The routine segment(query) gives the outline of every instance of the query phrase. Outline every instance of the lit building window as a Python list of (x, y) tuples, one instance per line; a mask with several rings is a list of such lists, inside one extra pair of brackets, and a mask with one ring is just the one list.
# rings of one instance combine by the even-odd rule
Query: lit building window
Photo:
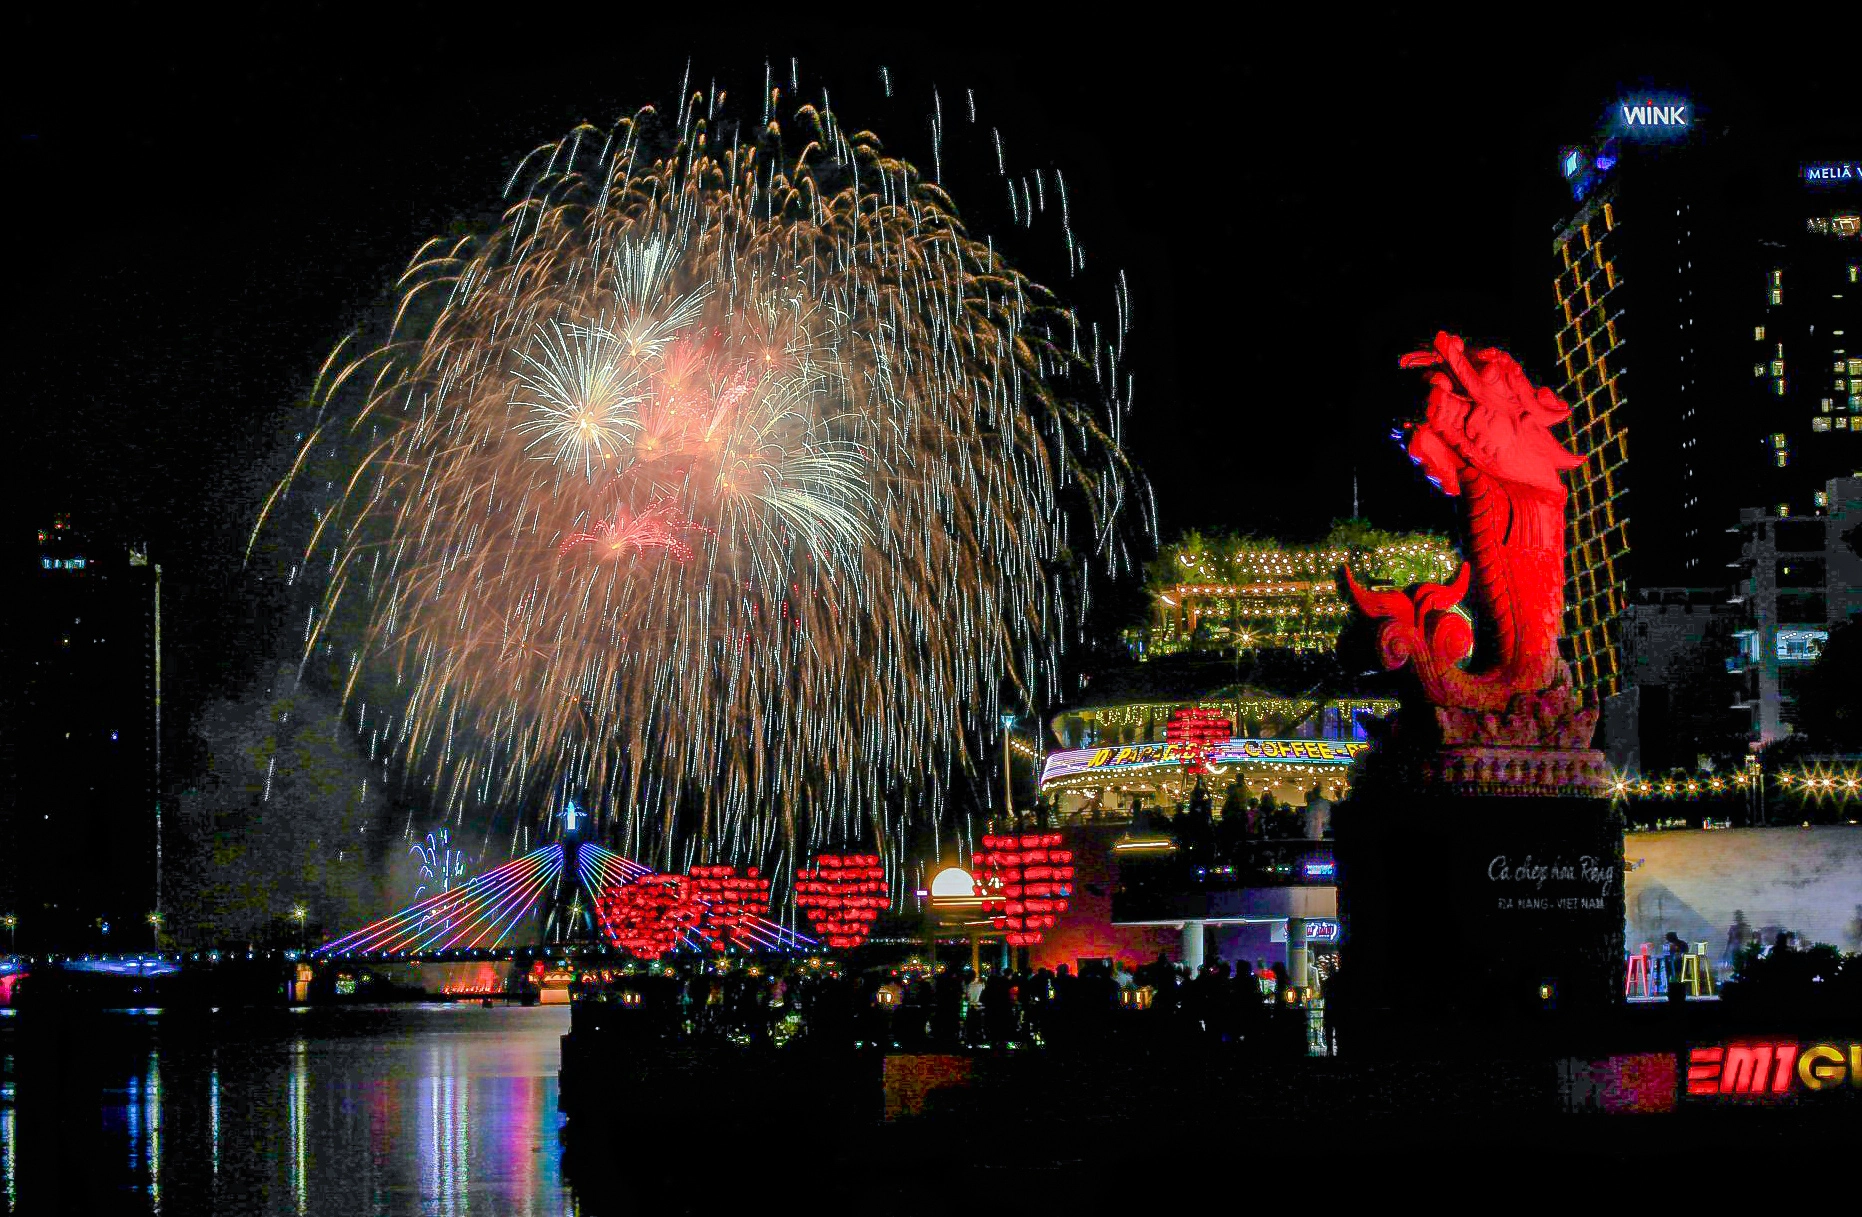
[(1787, 439), (1785, 433), (1773, 433), (1771, 440), (1772, 445), (1775, 449), (1782, 450), (1786, 447)]
[(1782, 273), (1781, 269), (1774, 269), (1771, 273), (1771, 283), (1774, 287), (1781, 286), (1782, 277)]
[(1766, 371), (1766, 365), (1762, 363), (1754, 364), (1754, 371), (1753, 373), (1755, 377), (1763, 377)]
[(1853, 358), (1846, 360), (1847, 371), (1850, 376), (1862, 376), (1862, 358)]
[(1782, 377), (1784, 374), (1784, 361), (1781, 359), (1774, 359), (1770, 365), (1770, 374), (1774, 377)]
[(1769, 303), (1774, 306), (1781, 305), (1782, 299), (1782, 294), (1781, 289), (1773, 288), (1769, 293)]
[(1828, 638), (1828, 630), (1786, 630), (1780, 629), (1776, 639), (1776, 652), (1778, 659), (1786, 661), (1805, 662), (1815, 661), (1819, 657)]
[(1844, 415), (1835, 416), (1834, 424), (1836, 430), (1849, 430), (1848, 424), (1849, 422), (1848, 416)]
[(1833, 401), (1829, 398), (1823, 398), (1820, 402), (1820, 409), (1821, 413), (1828, 414), (1832, 412)]
[(1777, 468), (1784, 468), (1788, 466), (1788, 453), (1781, 451), (1775, 454), (1775, 460)]
[(1761, 325), (1754, 327), (1754, 339), (1762, 341), (1765, 337), (1765, 327)]
[(1812, 428), (1813, 432), (1827, 432), (1831, 430), (1830, 419), (1822, 416), (1815, 416), (1812, 420)]
[(1777, 396), (1782, 396), (1786, 395), (1786, 380), (1782, 378), (1773, 381)]

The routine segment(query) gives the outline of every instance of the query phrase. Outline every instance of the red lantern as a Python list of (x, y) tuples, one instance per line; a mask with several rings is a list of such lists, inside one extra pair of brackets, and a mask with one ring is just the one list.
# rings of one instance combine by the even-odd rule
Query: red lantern
[(1165, 741), (1176, 746), (1176, 757), (1189, 773), (1197, 774), (1209, 772), (1207, 758), (1212, 749), (1228, 741), (1232, 734), (1232, 722), (1215, 710), (1199, 708), (1183, 708), (1172, 712), (1166, 725)]
[(984, 836), (977, 860), (983, 877), (976, 882), (976, 894), (985, 898), (984, 909), (1010, 946), (1032, 946), (1042, 941), (1044, 931), (1055, 927), (1058, 915), (1068, 910), (1074, 872), (1072, 851), (1060, 848), (1063, 839), (1059, 833), (1032, 833), (1028, 834)]
[(752, 867), (742, 876), (732, 866), (701, 866), (692, 868), (689, 873), (690, 890), (694, 899), (703, 903), (706, 911), (696, 930), (714, 950), (741, 942), (747, 937), (745, 927), (755, 919), (766, 917), (769, 911), (770, 880), (759, 877), (759, 869)]
[(833, 949), (851, 949), (863, 944), (879, 914), (889, 903), (889, 892), (880, 858), (876, 855), (822, 855), (816, 858), (816, 868), (796, 871), (795, 898), (826, 945)]
[(651, 875), (603, 891), (596, 898), (596, 918), (605, 938), (643, 959), (655, 959), (672, 950), (688, 930), (695, 929), (704, 916), (705, 907), (690, 895), (688, 881), (679, 876)]

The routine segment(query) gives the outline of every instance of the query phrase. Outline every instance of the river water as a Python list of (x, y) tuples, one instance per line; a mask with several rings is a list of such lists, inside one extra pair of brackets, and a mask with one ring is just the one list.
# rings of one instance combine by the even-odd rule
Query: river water
[(373, 1214), (581, 1214), (584, 1210), (564, 1179), (557, 1107), (560, 1036), (568, 1029), (567, 1007), (510, 1008), (439, 1004), (375, 1008), (104, 1012), (73, 1016), (0, 1012), (0, 1209), (11, 1213), (368, 1215)]

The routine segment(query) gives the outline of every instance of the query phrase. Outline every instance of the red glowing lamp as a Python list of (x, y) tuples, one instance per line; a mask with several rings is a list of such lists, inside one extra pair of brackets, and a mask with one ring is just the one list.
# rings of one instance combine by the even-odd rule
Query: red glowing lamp
[(1010, 946), (1029, 946), (1041, 943), (1044, 930), (1055, 928), (1058, 916), (1068, 910), (1074, 875), (1072, 851), (1060, 848), (1063, 839), (1059, 833), (984, 836), (978, 858), (983, 875), (977, 884), (977, 895), (985, 898), (984, 909)]
[(747, 927), (769, 913), (770, 880), (759, 876), (758, 868), (750, 868), (742, 874), (733, 866), (701, 866), (690, 869), (688, 881), (693, 898), (703, 903), (705, 910), (702, 921), (694, 928), (714, 950), (742, 942), (748, 937)]
[(1203, 708), (1182, 708), (1172, 712), (1166, 725), (1166, 742), (1177, 745), (1180, 761), (1189, 773), (1208, 773), (1207, 757), (1212, 750), (1232, 738), (1232, 722), (1217, 711)]
[(688, 930), (696, 928), (705, 915), (705, 906), (690, 894), (688, 881), (678, 876), (654, 875), (638, 879), (619, 887), (606, 889), (596, 897), (596, 919), (604, 937), (641, 959), (656, 959), (673, 949)]
[(889, 904), (889, 892), (880, 858), (876, 855), (820, 855), (814, 868), (797, 871), (794, 896), (819, 937), (832, 949), (853, 949), (864, 942), (880, 912)]

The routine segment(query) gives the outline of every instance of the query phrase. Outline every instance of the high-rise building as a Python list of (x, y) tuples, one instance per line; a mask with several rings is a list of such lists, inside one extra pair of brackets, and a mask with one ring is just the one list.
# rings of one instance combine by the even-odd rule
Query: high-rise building
[(153, 941), (149, 915), (159, 909), (161, 717), (160, 570), (142, 546), (101, 543), (61, 515), (37, 532), (37, 544), (13, 550), (6, 597), (15, 619), (4, 640), (6, 747), (0, 758), (0, 831), (9, 848), (0, 851), (0, 911), (16, 914), (20, 949), (146, 950)]
[(1750, 374), (1746, 379), (1750, 416), (1769, 423), (1745, 438), (1747, 457), (1740, 477), (1753, 479), (1748, 504), (1779, 515), (1809, 515), (1828, 510), (1826, 482), (1862, 471), (1862, 259), (1862, 179), (1857, 162), (1814, 162), (1796, 167), (1800, 202), (1777, 217), (1777, 230), (1759, 243), (1756, 260), (1743, 276), (1742, 293), (1750, 318)]
[[(1732, 446), (1715, 398), (1731, 356), (1710, 325), (1724, 311), (1734, 273), (1725, 255), (1735, 224), (1726, 203), (1724, 156), (1685, 98), (1644, 96), (1624, 99), (1589, 143), (1565, 149), (1560, 163), (1577, 207), (1554, 237), (1553, 329), (1558, 392), (1573, 408), (1568, 440), (1583, 464), (1571, 474), (1566, 631), (1576, 684), (1591, 697), (1603, 701), (1624, 690), (1621, 625), (1636, 588), (1720, 587), (1725, 581), (1727, 529), (1736, 516), (1739, 497), (1722, 473)], [(1613, 717), (1605, 702), (1606, 735)]]
[(1731, 666), (1743, 679), (1740, 707), (1750, 713), (1752, 737), (1763, 745), (1792, 732), (1797, 724), (1796, 679), (1818, 659), (1831, 631), (1862, 616), (1862, 553), (1857, 550), (1857, 538), (1862, 536), (1862, 478), (1831, 478), (1823, 487), (1824, 511), (1810, 516), (1752, 509), (1743, 512), (1739, 531), (1742, 542), (1740, 581), (1735, 585), (1735, 602), (1745, 617), (1736, 635), (1739, 647)]

